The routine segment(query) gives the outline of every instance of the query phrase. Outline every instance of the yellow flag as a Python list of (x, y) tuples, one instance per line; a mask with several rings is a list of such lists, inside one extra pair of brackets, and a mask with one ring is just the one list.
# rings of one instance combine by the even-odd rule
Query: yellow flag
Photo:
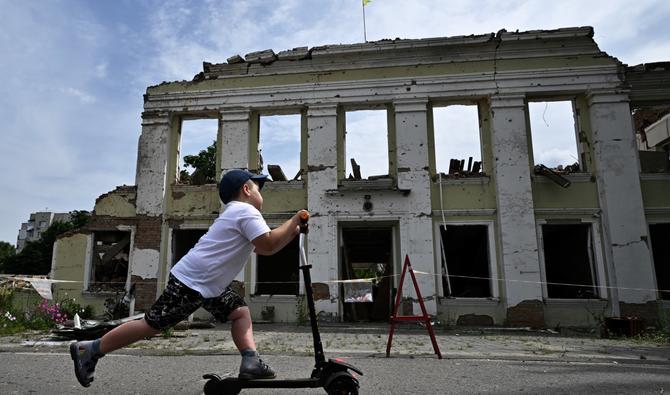
[(371, 1), (372, 0), (362, 0), (362, 2), (363, 6), (364, 6), (368, 5)]

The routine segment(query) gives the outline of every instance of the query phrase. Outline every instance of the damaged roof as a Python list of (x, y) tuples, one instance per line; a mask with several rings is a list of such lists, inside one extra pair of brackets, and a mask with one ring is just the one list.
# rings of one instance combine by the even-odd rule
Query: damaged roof
[(194, 77), (193, 81), (198, 81), (234, 77), (308, 71), (324, 71), (359, 66), (363, 63), (369, 67), (393, 62), (400, 65), (404, 62), (415, 64), (439, 62), (483, 60), (498, 58), (533, 57), (533, 43), (538, 43), (536, 56), (559, 55), (581, 55), (608, 56), (604, 52), (600, 51), (593, 39), (593, 27), (586, 26), (563, 28), (552, 30), (536, 30), (521, 32), (509, 32), (503, 29), (495, 33), (474, 35), (415, 39), (385, 39), (363, 43), (328, 45), (312, 47), (299, 47), (275, 53), (271, 48), (249, 53), (244, 56), (234, 55), (228, 58), (226, 63), (203, 63), (203, 71)]

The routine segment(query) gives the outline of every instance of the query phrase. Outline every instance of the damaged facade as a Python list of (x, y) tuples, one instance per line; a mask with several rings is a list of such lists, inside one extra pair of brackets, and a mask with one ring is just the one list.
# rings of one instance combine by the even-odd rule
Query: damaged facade
[[(145, 310), (163, 289), (170, 268), (192, 246), (222, 210), (215, 184), (187, 185), (178, 184), (182, 122), (193, 119), (217, 120), (217, 180), (227, 169), (246, 168), (268, 172), (269, 167), (260, 165), (259, 118), (283, 113), (300, 115), (299, 173), (291, 179), (272, 167), (274, 180), (265, 185), (263, 214), (271, 227), (278, 225), (304, 207), (313, 213), (307, 246), (320, 318), (341, 321), (388, 321), (404, 257), (408, 255), (416, 272), (428, 310), (446, 323), (548, 327), (593, 325), (603, 316), (639, 316), (653, 325), (670, 296), (657, 290), (670, 288), (669, 230), (670, 222), (670, 169), (661, 167), (668, 161), (667, 115), (663, 122), (663, 107), (670, 105), (669, 68), (627, 67), (597, 48), (591, 27), (413, 40), (387, 40), (358, 44), (293, 49), (276, 54), (270, 50), (229, 58), (225, 64), (204, 63), (204, 70), (191, 81), (163, 83), (146, 89), (135, 186), (121, 187), (99, 198), (90, 224), (80, 232), (58, 239), (51, 277), (78, 282), (58, 285), (58, 292), (82, 293), (85, 303), (100, 303), (108, 293), (135, 285), (135, 310)], [(256, 320), (300, 321), (302, 280), (298, 275), (297, 245), (291, 243), (279, 257), (254, 257), (237, 279)], [(566, 101), (572, 104), (575, 143), (579, 154), (569, 171), (538, 167), (533, 158), (528, 103)], [(362, 178), (355, 159), (347, 154), (347, 114), (359, 110), (384, 110), (386, 117), (388, 174)], [(476, 107), (480, 146), (474, 158), (452, 158), (448, 169), (436, 169), (434, 109), (456, 104)], [(646, 134), (644, 150), (659, 152), (653, 174), (641, 162), (631, 113), (656, 109), (658, 119), (641, 127)], [(370, 288), (374, 301), (354, 304), (356, 289), (341, 280), (378, 277)], [(411, 285), (403, 287), (405, 313), (419, 311)]]

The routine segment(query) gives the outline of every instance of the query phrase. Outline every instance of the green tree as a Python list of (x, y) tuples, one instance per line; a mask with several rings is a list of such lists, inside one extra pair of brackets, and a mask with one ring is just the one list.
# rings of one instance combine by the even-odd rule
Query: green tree
[(3, 264), (6, 259), (16, 254), (16, 250), (14, 245), (10, 243), (4, 241), (0, 241), (0, 266), (1, 268)]
[(197, 185), (201, 185), (209, 183), (216, 183), (216, 141), (213, 142), (207, 149), (201, 151), (196, 155), (188, 155), (184, 157), (185, 167), (191, 167), (195, 170), (190, 174), (185, 170), (180, 171), (180, 182), (187, 184)]
[(86, 225), (89, 221), (91, 216), (90, 212), (82, 210), (75, 210), (70, 212), (71, 222), (74, 228), (81, 228)]

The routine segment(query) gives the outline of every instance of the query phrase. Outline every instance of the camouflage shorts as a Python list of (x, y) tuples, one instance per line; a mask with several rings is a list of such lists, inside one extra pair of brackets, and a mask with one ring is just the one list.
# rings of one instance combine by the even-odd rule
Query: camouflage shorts
[(220, 296), (212, 298), (205, 298), (198, 292), (190, 288), (170, 274), (167, 286), (159, 298), (145, 315), (146, 322), (152, 327), (159, 330), (163, 330), (169, 328), (186, 319), (201, 306), (209, 312), (220, 322), (226, 322), (229, 315), (235, 310), (240, 307), (246, 306), (244, 299), (229, 287), (224, 290)]

